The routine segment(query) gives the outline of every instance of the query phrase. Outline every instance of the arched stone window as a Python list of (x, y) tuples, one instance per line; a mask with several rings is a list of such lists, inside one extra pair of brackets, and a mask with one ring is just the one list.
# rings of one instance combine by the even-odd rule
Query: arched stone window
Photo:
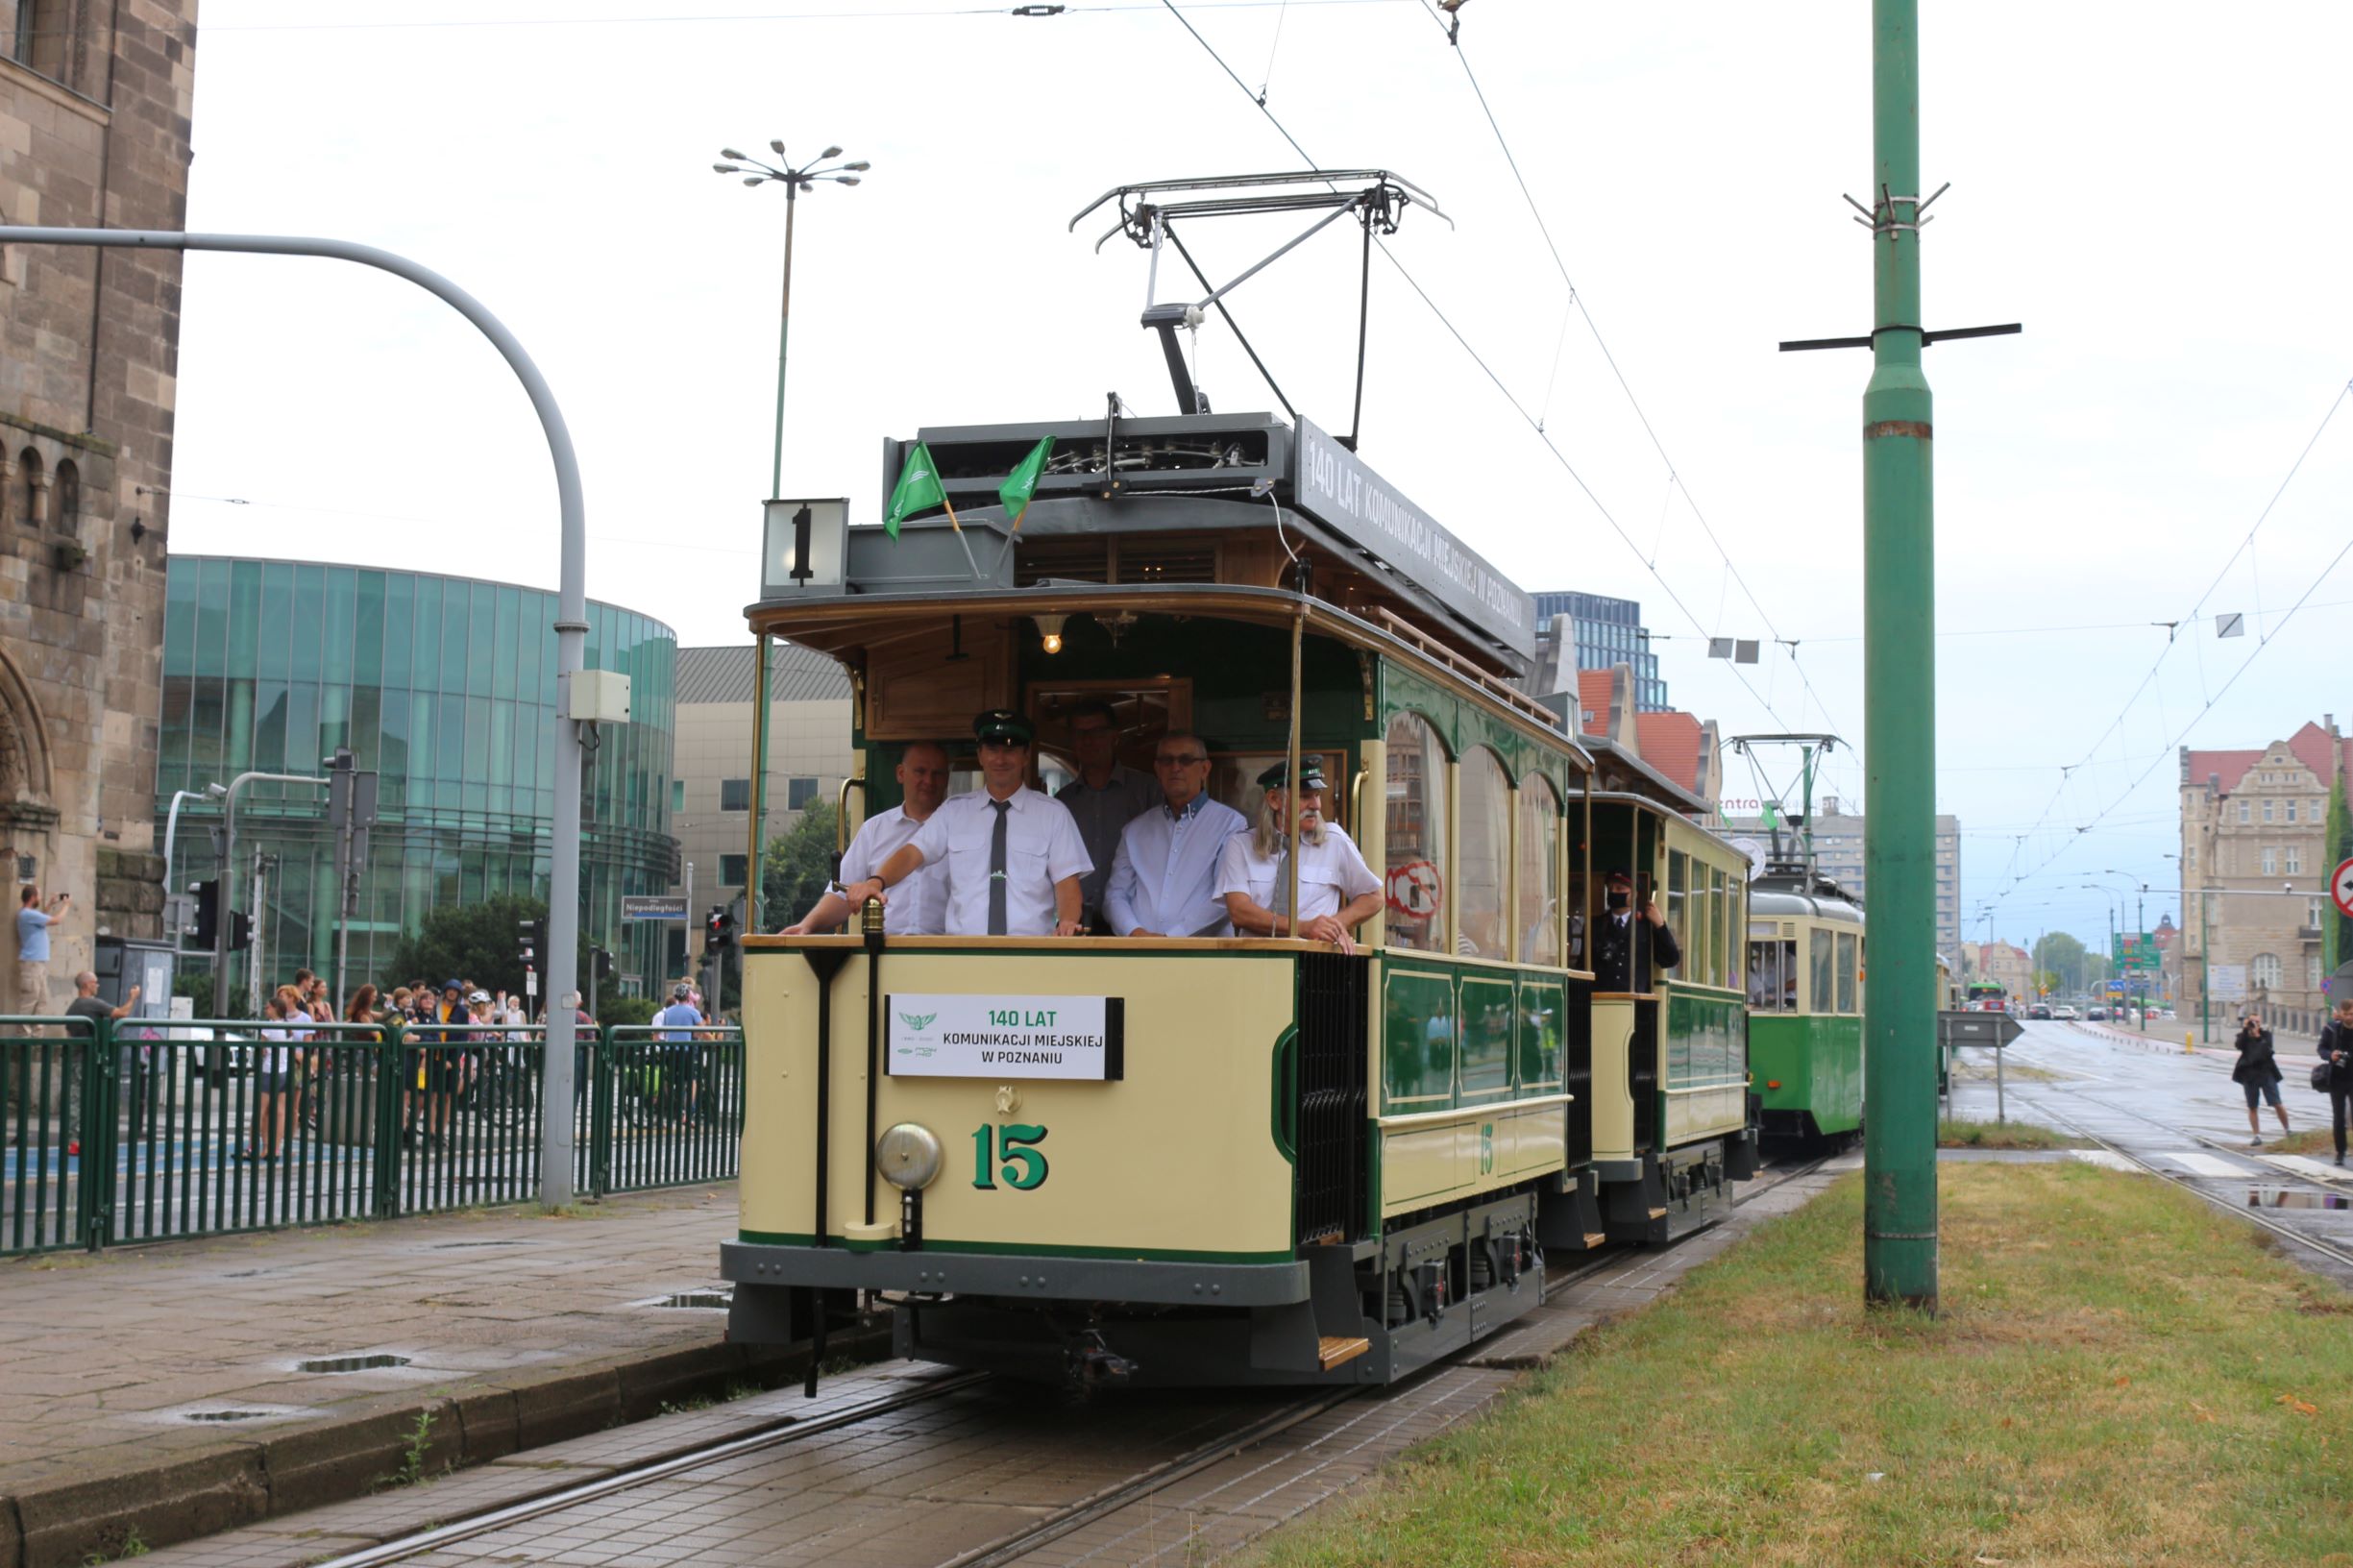
[(1506, 900), (1511, 854), (1511, 782), (1498, 755), (1484, 747), (1472, 747), (1463, 754), (1458, 775), (1461, 794), (1457, 951), (1463, 956), (1507, 960), (1510, 957), (1510, 935)]
[(82, 502), (81, 483), (77, 465), (70, 459), (62, 459), (58, 465), (53, 488), (54, 498), (53, 515), (58, 527), (70, 532), (78, 528)]
[(39, 452), (28, 446), (20, 454), (18, 464), (20, 486), (13, 498), (16, 503), (12, 509), (17, 519), (27, 527), (39, 527), (45, 520), (45, 506), (48, 479)]
[(1444, 948), (1448, 898), (1452, 896), (1448, 845), (1447, 753), (1434, 728), (1418, 715), (1402, 714), (1391, 720), (1386, 732), (1385, 854), (1387, 906), (1384, 928), (1385, 944), (1433, 951)]

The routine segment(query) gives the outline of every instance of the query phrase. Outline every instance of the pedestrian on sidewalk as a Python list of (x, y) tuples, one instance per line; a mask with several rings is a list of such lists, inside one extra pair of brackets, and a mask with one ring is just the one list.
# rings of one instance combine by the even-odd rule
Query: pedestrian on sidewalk
[[(69, 1028), (69, 1035), (79, 1035), (84, 1028), (94, 1041), (102, 1021), (122, 1019), (135, 1009), (142, 988), (134, 985), (122, 1006), (110, 1007), (98, 996), (99, 981), (94, 972), (84, 970), (75, 976), (76, 996), (66, 1009), (67, 1017), (82, 1020), (82, 1029)], [(59, 1104), (66, 1156), (78, 1156), (81, 1152), (76, 1112), (82, 1057), (69, 1049), (64, 1061), (64, 1082)], [(102, 1070), (92, 1058), (92, 1071)]]
[(2241, 1031), (2233, 1041), (2239, 1056), (2232, 1072), (2233, 1081), (2243, 1086), (2250, 1126), (2250, 1147), (2261, 1147), (2262, 1140), (2258, 1101), (2267, 1099), (2277, 1115), (2283, 1137), (2292, 1130), (2279, 1087), (2284, 1077), (2276, 1062), (2274, 1037), (2259, 1017), (2249, 1013), (2243, 1019)]
[(2353, 998), (2336, 1002), (2334, 1018), (2321, 1030), (2317, 1052), (2326, 1073), (2315, 1072), (2315, 1088), (2323, 1088), (2331, 1102), (2332, 1133), (2337, 1165), (2345, 1166), (2347, 1155), (2348, 1107), (2353, 1100)]
[(238, 1152), (239, 1161), (276, 1163), (284, 1139), (286, 1114), (297, 1039), (308, 1038), (289, 1025), (295, 1017), (309, 1021), (301, 1011), (299, 993), (290, 986), (282, 987), (263, 1004), (264, 1022), (258, 1033), (264, 1042), (257, 1066), (257, 1111), (252, 1141)]
[(20, 891), (20, 907), (16, 918), (17, 966), (16, 1013), (28, 1017), (43, 1015), (49, 1012), (47, 967), (51, 954), (49, 926), (61, 915), (71, 895), (61, 892), (43, 904), (37, 888), (28, 884)]

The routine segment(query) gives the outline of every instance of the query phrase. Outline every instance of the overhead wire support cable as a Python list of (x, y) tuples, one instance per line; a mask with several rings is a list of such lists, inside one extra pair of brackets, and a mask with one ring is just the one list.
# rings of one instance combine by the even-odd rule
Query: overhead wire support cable
[[(1567, 474), (1637, 560), (1642, 560), (1660, 588), (1690, 624), (1695, 632), (1704, 633), (1703, 624), (1653, 563), (1646, 559), (1638, 544), (1563, 453), (1538, 421), (1510, 390), (1493, 368), (1469, 341), (1384, 240), (1378, 240), (1378, 247), (1384, 257), (1475, 363)], [(1321, 166), (1281, 121), (1250, 88), (1183, 13), (1172, 0), (1163, 0), (1163, 7), (1176, 18), (1227, 77), (1266, 119), (1310, 170), (1319, 170)], [(1728, 666), (1734, 677), (1759, 705), (1777, 720), (1786, 723), (1762, 693), (1734, 666)], [(1828, 711), (1800, 667), (1801, 678), (1827, 720)], [(1737, 577), (1737, 572), (1718, 542), (1717, 548), (1728, 569)], [(1741, 587), (1754, 604), (1754, 596), (1744, 580)], [(1709, 535), (1712, 543), (1714, 538), (1711, 528)]]

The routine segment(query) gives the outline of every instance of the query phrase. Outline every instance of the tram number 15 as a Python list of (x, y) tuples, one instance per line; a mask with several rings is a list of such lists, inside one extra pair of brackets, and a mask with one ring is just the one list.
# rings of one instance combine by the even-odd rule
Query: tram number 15
[[(1000, 1176), (1005, 1185), (1018, 1190), (1031, 1190), (1042, 1185), (1050, 1172), (1045, 1156), (1032, 1145), (1043, 1142), (1048, 1131), (1043, 1125), (1013, 1123), (998, 1129), (991, 1124), (982, 1124), (972, 1135), (975, 1164), (972, 1185), (975, 1189), (995, 1190)], [(1001, 1154), (1003, 1164), (999, 1169), (996, 1157)]]

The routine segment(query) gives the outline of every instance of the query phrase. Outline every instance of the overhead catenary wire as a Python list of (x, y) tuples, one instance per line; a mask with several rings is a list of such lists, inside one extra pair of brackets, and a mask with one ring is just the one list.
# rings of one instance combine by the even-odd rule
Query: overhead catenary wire
[[(1658, 586), (1696, 631), (1703, 630), (1703, 623), (1643, 551), (1628, 528), (1617, 518), (1526, 406), (1385, 241), (1377, 238), (1377, 246), (1383, 257), (1517, 414), (1638, 561), (1642, 561)], [(1267, 105), (1255, 94), (1172, 0), (1162, 0), (1162, 4), (1311, 171), (1322, 167)], [(1727, 665), (1737, 681), (1765, 711), (1783, 723), (1788, 723), (1736, 666)], [(1814, 702), (1827, 713), (1817, 693)]]
[[(2353, 380), (2339, 385), (2316, 429), (2243, 537), (2182, 621), (2192, 625), (2194, 641), (2199, 634), (2196, 625), (2202, 611), (2238, 558), (2249, 548), (2343, 404), (2353, 393)], [(2219, 689), (2205, 695), (2198, 711), (2181, 732), (2183, 737), (2224, 696), (2241, 674), (2308, 600), (2330, 572), (2326, 570), (2313, 577), (2291, 609), (2267, 629), (2263, 627), (2258, 614), (2258, 645)], [(2133, 709), (2157, 677), (2169, 655), (2174, 651), (2179, 639), (2169, 636), (2149, 668), (2111, 722), (2089, 746), (2077, 768), (2092, 762), (2111, 736), (2119, 736)], [(2023, 852), (2022, 843), (1999, 874), (2009, 880), (2004, 892), (2021, 886), (2055, 863), (2086, 832), (2115, 808), (2115, 801), (2087, 822), (2077, 825), (2061, 846), (2029, 870), (2018, 870)], [(2040, 832), (2066, 799), (2069, 768), (2029, 833)], [(2201, 646), (2196, 657), (2200, 665), (2201, 692), (2204, 687)], [(2146, 777), (2145, 769), (2126, 793)], [(2153, 769), (2162, 752), (2148, 766)]]
[[(1765, 625), (1770, 639), (1790, 649), (1789, 657), (1809, 696), (1833, 728), (1837, 727), (1796, 653), (1796, 643), (1783, 637), (1761, 600), (1739, 570), (1688, 486), (1602, 332), (1581, 291), (1577, 286), (1489, 101), (1454, 27), (1426, 0), (1422, 7), (1448, 40), (1567, 292), (1567, 306), (1583, 320), (1600, 354), (1666, 470), (1670, 492), (1679, 491), (1709, 542)], [(1551, 387), (1548, 381), (1545, 411), (1549, 412)], [(1544, 429), (1541, 414), (1536, 429)], [(1556, 346), (1556, 374), (1559, 350)], [(1713, 631), (1722, 632), (1721, 620)]]

